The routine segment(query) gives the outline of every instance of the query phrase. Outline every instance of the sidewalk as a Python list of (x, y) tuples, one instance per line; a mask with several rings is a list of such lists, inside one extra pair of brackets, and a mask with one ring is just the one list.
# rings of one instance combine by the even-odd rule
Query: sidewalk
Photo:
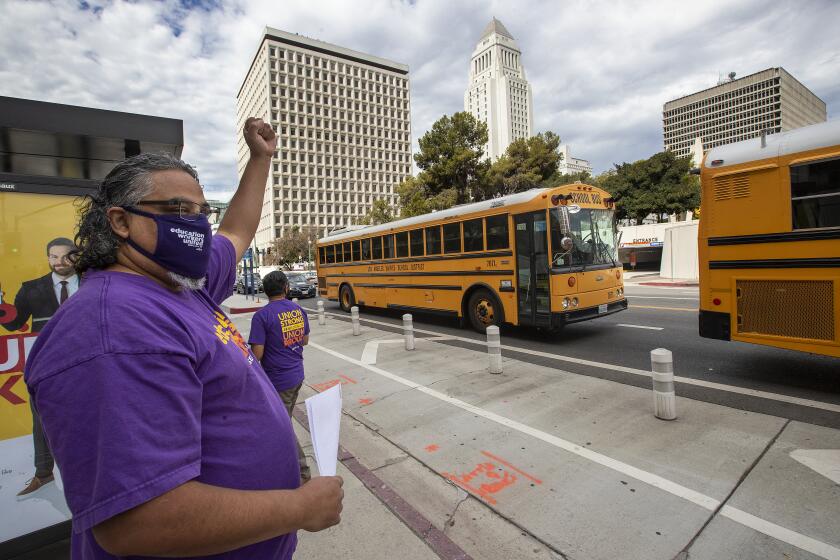
[(654, 271), (624, 271), (624, 281), (626, 285), (639, 285), (654, 286), (677, 287), (690, 287), (699, 286), (698, 279), (680, 279), (664, 278), (660, 276), (658, 272)]
[[(485, 349), (449, 337), (448, 341), (417, 329), (417, 350), (406, 352), (394, 327), (363, 319), (361, 336), (352, 336), (345, 315), (336, 313), (321, 327), (311, 314), (312, 340), (306, 350), (307, 388), (302, 397), (341, 383), (344, 398), (341, 443), (356, 459), (429, 524), (472, 558), (494, 560), (542, 558), (671, 560), (676, 557), (697, 560), (731, 560), (840, 558), (840, 537), (835, 531), (840, 512), (837, 483), (796, 457), (840, 448), (840, 431), (678, 397), (678, 420), (668, 423), (653, 418), (650, 387), (636, 387), (564, 372), (561, 364), (545, 367), (504, 357), (504, 374), (487, 374)], [(301, 533), (299, 558), (392, 558), (396, 556), (450, 558), (429, 553), (428, 532), (409, 529), (398, 511), (340, 466), (348, 482), (347, 512), (340, 526), (320, 534)], [(309, 441), (296, 421), (302, 441)], [(241, 329), (249, 316), (236, 320)]]

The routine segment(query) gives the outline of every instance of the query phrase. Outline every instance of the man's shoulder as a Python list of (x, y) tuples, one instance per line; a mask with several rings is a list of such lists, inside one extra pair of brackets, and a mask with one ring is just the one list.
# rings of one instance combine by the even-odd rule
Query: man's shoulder
[(21, 286), (21, 290), (30, 290), (37, 289), (41, 288), (45, 286), (52, 286), (53, 282), (52, 283), (51, 273), (47, 273), (46, 275), (33, 279), (22, 282)]

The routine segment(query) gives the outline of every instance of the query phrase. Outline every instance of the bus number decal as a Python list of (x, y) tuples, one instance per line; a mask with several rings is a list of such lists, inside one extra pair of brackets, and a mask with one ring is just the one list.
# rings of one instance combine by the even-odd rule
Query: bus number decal
[(486, 261), (487, 263), (487, 267), (496, 267), (497, 265), (497, 261), (494, 259), (490, 259)]

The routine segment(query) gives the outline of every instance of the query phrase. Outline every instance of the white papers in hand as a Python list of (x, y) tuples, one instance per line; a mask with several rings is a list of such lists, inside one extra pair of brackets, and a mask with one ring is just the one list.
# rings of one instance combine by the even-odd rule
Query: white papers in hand
[(320, 476), (332, 476), (336, 475), (342, 401), (341, 386), (335, 385), (329, 389), (305, 400), (311, 439)]

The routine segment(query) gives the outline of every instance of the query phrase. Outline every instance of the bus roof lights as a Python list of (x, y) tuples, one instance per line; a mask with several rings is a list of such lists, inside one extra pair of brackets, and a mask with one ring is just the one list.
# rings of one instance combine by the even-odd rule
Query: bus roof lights
[(562, 195), (556, 194), (551, 196), (551, 203), (556, 206), (556, 205), (560, 204), (560, 198), (566, 198)]
[(711, 166), (719, 166), (723, 164), (725, 160), (719, 159), (716, 160), (714, 160), (711, 162)]

